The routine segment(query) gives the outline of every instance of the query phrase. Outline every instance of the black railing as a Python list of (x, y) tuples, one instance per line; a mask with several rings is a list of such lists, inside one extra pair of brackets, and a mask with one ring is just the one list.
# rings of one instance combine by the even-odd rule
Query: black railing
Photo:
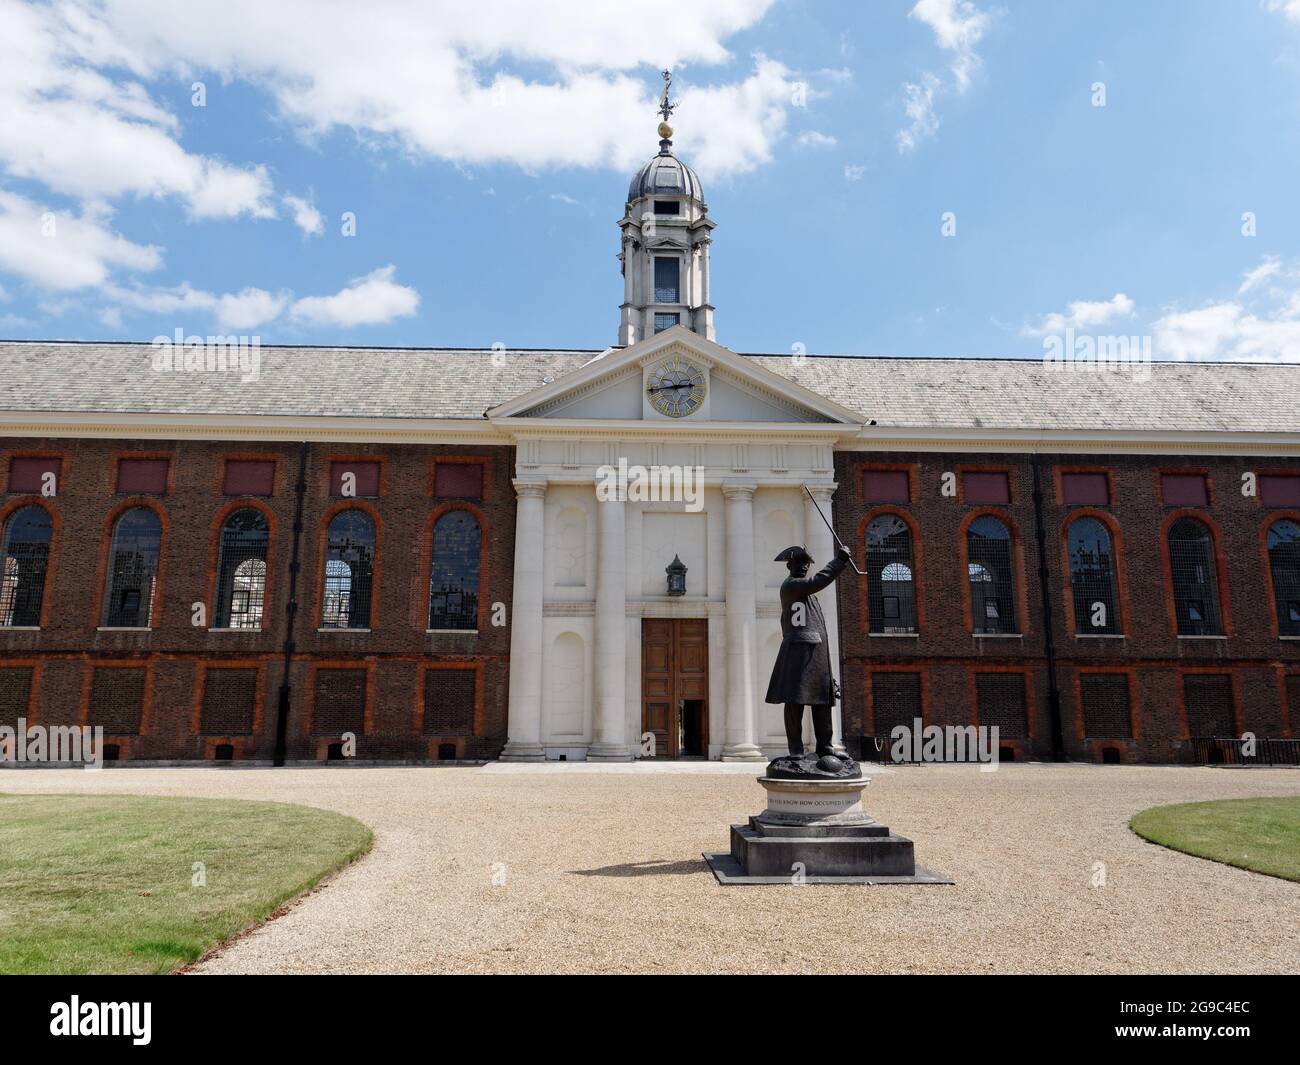
[(1253, 765), (1300, 765), (1300, 738), (1256, 738), (1249, 740), (1232, 737), (1191, 737), (1194, 761), (1200, 764)]

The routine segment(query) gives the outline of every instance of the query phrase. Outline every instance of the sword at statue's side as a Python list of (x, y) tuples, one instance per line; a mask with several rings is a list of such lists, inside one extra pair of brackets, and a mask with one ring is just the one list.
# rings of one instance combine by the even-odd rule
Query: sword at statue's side
[[(849, 550), (835, 531), (832, 524), (821, 509), (805, 482), (802, 486), (807, 494), (815, 509), (832, 534), (838, 546)], [(858, 576), (866, 576), (857, 566), (850, 551), (849, 565)]]

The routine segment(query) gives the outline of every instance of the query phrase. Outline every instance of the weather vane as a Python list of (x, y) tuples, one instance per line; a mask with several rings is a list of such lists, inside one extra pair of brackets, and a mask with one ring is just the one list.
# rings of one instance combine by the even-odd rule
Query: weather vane
[(676, 105), (669, 102), (669, 93), (672, 81), (672, 75), (670, 70), (666, 69), (661, 72), (665, 84), (661, 95), (659, 111), (666, 123), (669, 120)]

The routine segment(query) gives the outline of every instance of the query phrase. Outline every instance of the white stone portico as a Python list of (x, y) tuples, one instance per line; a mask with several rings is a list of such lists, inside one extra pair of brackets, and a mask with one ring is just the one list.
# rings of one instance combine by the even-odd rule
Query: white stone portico
[[(653, 618), (706, 619), (708, 656), (707, 758), (764, 761), (786, 748), (780, 707), (762, 701), (780, 642), (779, 588), (787, 569), (771, 560), (782, 548), (802, 542), (821, 565), (833, 557), (833, 539), (802, 486), (806, 484), (828, 517), (834, 488), (833, 448), (862, 432), (861, 417), (679, 325), (624, 349), (603, 351), (583, 368), (487, 412), (493, 427), (516, 443), (517, 516), (507, 760), (628, 760), (642, 753), (642, 623)], [(599, 499), (597, 489), (605, 469), (621, 463), (634, 468), (688, 467), (702, 471), (698, 510), (682, 499)], [(689, 416), (665, 417), (650, 402), (656, 368), (683, 360), (703, 373), (705, 399)], [(835, 597), (832, 590), (821, 595), (837, 677), (839, 660)], [(665, 568), (677, 556), (687, 567), (685, 595), (668, 596)]]

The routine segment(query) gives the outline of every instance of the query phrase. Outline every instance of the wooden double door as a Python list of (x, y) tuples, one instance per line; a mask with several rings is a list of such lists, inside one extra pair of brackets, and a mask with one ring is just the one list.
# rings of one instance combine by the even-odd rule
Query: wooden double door
[(642, 619), (642, 732), (654, 736), (654, 757), (666, 759), (708, 756), (708, 632), (706, 619)]

